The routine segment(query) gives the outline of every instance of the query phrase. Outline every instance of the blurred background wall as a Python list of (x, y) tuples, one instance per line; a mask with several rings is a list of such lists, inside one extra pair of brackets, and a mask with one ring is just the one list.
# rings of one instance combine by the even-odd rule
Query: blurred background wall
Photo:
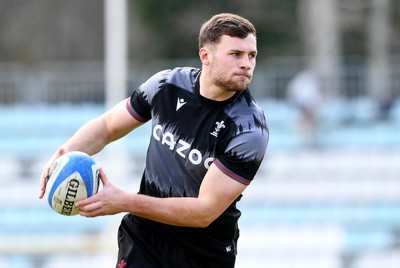
[[(265, 112), (271, 132), (269, 148), (257, 178), (247, 190), (241, 203), (243, 215), (237, 267), (300, 268), (400, 268), (400, 2), (395, 0), (223, 0), (219, 1), (201, 0), (114, 0), (122, 5), (124, 13), (107, 20), (107, 1), (47, 0), (26, 1), (16, 0), (0, 0), (0, 267), (113, 267), (116, 254), (116, 230), (122, 215), (92, 219), (60, 216), (51, 211), (45, 200), (38, 200), (39, 178), (43, 166), (52, 153), (86, 121), (101, 114), (121, 96), (126, 97), (151, 75), (160, 70), (177, 66), (199, 66), (197, 40), (200, 25), (215, 13), (234, 12), (250, 19), (256, 26), (259, 53), (255, 75), (250, 89)], [(146, 125), (94, 157), (116, 184), (137, 191), (150, 129)], [(117, 47), (111, 51), (106, 39), (126, 25), (126, 36), (110, 42)], [(123, 82), (116, 90), (107, 83), (117, 77)], [(106, 26), (118, 20), (122, 18), (120, 26)], [(115, 68), (109, 61), (120, 59)]]

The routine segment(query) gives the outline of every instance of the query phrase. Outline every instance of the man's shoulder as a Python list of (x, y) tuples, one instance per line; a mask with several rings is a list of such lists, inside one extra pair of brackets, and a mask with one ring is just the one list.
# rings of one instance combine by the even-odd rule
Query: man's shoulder
[(157, 72), (139, 87), (139, 90), (145, 93), (150, 100), (162, 89), (167, 87), (164, 86), (170, 86), (170, 85), (189, 90), (193, 89), (201, 69), (190, 67), (178, 67), (173, 69), (167, 69)]
[(262, 108), (258, 105), (256, 101), (251, 94), (249, 90), (246, 90), (237, 100), (232, 107), (233, 110), (240, 110), (239, 114), (246, 115), (255, 115), (264, 117), (264, 114)]
[(228, 113), (232, 118), (235, 123), (239, 128), (243, 128), (246, 126), (248, 130), (255, 129), (260, 129), (268, 132), (268, 128), (266, 120), (263, 109), (259, 106), (248, 90), (246, 90), (229, 109)]
[(165, 73), (166, 83), (174, 85), (181, 88), (193, 88), (196, 82), (200, 72), (200, 69), (192, 67), (176, 67), (176, 68), (168, 70)]

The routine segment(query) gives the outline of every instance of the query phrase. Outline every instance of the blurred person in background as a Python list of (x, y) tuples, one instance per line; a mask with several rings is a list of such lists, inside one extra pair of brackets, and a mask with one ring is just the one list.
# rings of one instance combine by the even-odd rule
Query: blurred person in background
[(322, 96), (319, 82), (317, 76), (313, 72), (306, 70), (295, 75), (288, 85), (287, 92), (289, 103), (293, 104), (298, 109), (299, 113), (297, 124), (297, 128), (302, 138), (303, 142), (306, 146), (317, 146), (317, 132), (318, 116), (322, 101)]
[(148, 121), (152, 121), (151, 138), (147, 153), (145, 168), (138, 194), (114, 187), (101, 167), (99, 172), (104, 188), (93, 196), (77, 203), (81, 216), (92, 217), (128, 212), (122, 220), (118, 233), (118, 254), (117, 267), (175, 267), (234, 267), (237, 253), (237, 241), (239, 236), (238, 221), (241, 213), (235, 206), (241, 198), (243, 192), (255, 176), (263, 158), (268, 144), (269, 133), (263, 112), (255, 102), (248, 89), (256, 64), (257, 48), (256, 31), (252, 23), (238, 15), (223, 13), (214, 16), (202, 25), (199, 36), (199, 55), (203, 68), (182, 67), (159, 72), (144, 83), (126, 99), (101, 116), (86, 123), (64, 144), (58, 149), (45, 166), (41, 178), (39, 198), (44, 196), (50, 168), (58, 157), (69, 151), (82, 151), (91, 155), (98, 153), (108, 144), (121, 138)]

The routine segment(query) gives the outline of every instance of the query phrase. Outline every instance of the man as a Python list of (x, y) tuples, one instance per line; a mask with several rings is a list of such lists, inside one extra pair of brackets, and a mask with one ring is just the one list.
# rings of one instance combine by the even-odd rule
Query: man
[(117, 267), (234, 267), (237, 241), (239, 234), (237, 223), (241, 213), (236, 207), (236, 203), (255, 175), (264, 156), (268, 141), (269, 133), (262, 110), (256, 105), (248, 89), (256, 63), (257, 49), (255, 28), (248, 20), (236, 15), (223, 13), (214, 16), (201, 27), (199, 38), (199, 54), (203, 69), (189, 68), (179, 68), (159, 72), (139, 87), (132, 95), (101, 116), (87, 123), (53, 155), (46, 165), (42, 174), (40, 199), (44, 194), (48, 171), (55, 159), (66, 152), (76, 150), (92, 155), (103, 149), (107, 144), (124, 136), (147, 121), (152, 120), (152, 132), (146, 160), (146, 165), (138, 194), (125, 191), (112, 185), (101, 168), (99, 173), (104, 188), (95, 195), (77, 203), (81, 216), (92, 217), (127, 212), (120, 225), (118, 236), (119, 249)]

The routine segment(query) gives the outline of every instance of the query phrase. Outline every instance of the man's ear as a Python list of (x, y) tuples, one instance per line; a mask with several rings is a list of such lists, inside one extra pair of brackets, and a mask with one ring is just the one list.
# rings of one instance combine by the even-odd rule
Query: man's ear
[(208, 49), (204, 47), (202, 47), (199, 51), (199, 56), (201, 61), (203, 65), (209, 65), (210, 61), (211, 54), (209, 50), (210, 49)]

